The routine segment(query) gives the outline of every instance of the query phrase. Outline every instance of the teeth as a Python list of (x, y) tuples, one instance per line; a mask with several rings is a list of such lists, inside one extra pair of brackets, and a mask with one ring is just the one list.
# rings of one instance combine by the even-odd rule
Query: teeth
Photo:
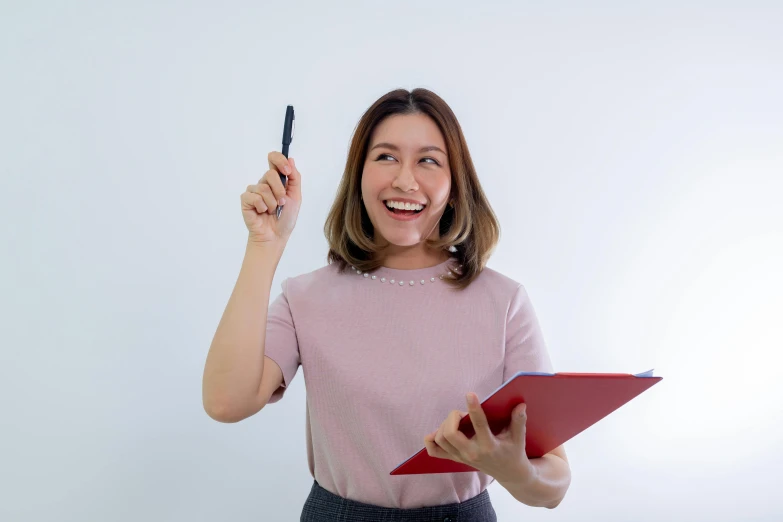
[(386, 206), (389, 208), (393, 208), (403, 210), (412, 210), (416, 211), (421, 210), (425, 207), (421, 206), (423, 205), (391, 201), (386, 201)]

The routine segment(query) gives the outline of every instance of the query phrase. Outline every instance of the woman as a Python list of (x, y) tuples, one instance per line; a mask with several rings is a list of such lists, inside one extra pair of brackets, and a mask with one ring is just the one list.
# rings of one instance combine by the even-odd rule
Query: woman
[[(481, 187), (457, 119), (442, 98), (423, 88), (388, 92), (366, 111), (355, 130), (341, 184), (324, 228), (330, 248), (326, 267), (283, 281), (281, 293), (267, 309), (274, 272), (295, 225), (302, 199), (301, 177), (294, 160), (276, 152), (269, 153), (269, 171), (240, 197), (249, 235), (242, 269), (207, 356), (203, 389), (204, 407), (211, 417), (222, 422), (237, 422), (280, 400), (301, 364), (306, 382), (308, 463), (314, 482), (302, 512), (301, 521), (418, 520), (490, 521), (497, 519), (486, 488), (495, 479), (519, 501), (532, 506), (556, 507), (570, 484), (570, 469), (562, 446), (538, 459), (527, 459), (524, 449), (524, 404), (517, 407), (508, 430), (492, 435), (478, 403), (518, 371), (552, 371), (550, 359), (531, 303), (523, 285), (485, 266), (499, 238), (499, 226)], [(431, 456), (468, 463), (480, 472), (390, 476), (389, 472), (424, 445)], [(478, 434), (469, 440), (455, 428), (463, 415), (469, 414)], [(278, 205), (284, 206), (278, 222), (274, 213)], [(278, 173), (289, 175), (284, 189)]]

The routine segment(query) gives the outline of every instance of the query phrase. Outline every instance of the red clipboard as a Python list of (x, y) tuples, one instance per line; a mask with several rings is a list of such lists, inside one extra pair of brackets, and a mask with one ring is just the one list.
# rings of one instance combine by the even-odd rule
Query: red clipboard
[[(604, 373), (551, 373), (519, 372), (481, 402), (492, 433), (497, 434), (509, 425), (512, 411), (521, 402), (527, 403), (526, 442), (526, 453), (529, 458), (541, 457), (607, 416), (660, 381), (663, 377), (654, 377), (651, 370), (640, 374)], [(431, 457), (424, 447), (392, 470), (389, 475), (399, 475), (479, 471), (472, 467), (451, 460)], [(469, 415), (460, 420), (459, 430), (470, 439), (475, 433)]]

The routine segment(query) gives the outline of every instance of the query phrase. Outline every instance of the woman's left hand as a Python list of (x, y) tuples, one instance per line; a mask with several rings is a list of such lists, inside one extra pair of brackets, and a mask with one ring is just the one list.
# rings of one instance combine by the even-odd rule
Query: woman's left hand
[[(467, 397), (468, 412), (453, 410), (437, 430), (426, 436), (424, 440), (427, 451), (430, 456), (447, 459), (469, 465), (501, 482), (527, 483), (535, 478), (536, 470), (528, 458), (525, 451), (526, 415), (526, 406), (523, 402), (513, 409), (511, 424), (495, 436), (491, 431), (485, 415), (475, 394), (469, 393)], [(465, 415), (469, 415), (475, 431), (475, 436), (469, 439), (458, 430), (459, 422)]]

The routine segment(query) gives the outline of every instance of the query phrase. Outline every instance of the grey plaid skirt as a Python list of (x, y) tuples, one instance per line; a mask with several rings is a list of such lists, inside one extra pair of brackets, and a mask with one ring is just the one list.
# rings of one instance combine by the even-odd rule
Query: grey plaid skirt
[(300, 522), (466, 522), (497, 522), (497, 518), (487, 490), (474, 497), (463, 502), (429, 507), (403, 509), (383, 507), (350, 500), (329, 492), (315, 481), (303, 507)]

